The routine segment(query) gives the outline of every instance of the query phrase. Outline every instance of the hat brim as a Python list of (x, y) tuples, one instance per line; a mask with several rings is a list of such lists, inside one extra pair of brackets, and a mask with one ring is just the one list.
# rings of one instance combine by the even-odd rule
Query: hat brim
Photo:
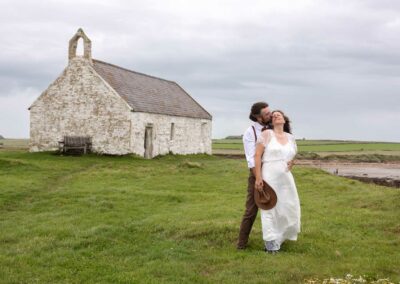
[(277, 201), (277, 197), (276, 193), (272, 187), (265, 181), (263, 181), (263, 186), (262, 190), (265, 194), (269, 195), (269, 201), (266, 201), (263, 196), (263, 193), (256, 189), (254, 189), (254, 199), (256, 204), (258, 208), (265, 210), (273, 209), (272, 208), (276, 206)]

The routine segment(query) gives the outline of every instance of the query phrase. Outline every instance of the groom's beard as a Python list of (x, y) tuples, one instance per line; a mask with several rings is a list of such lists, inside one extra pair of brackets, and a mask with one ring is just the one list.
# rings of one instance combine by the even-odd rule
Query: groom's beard
[(262, 121), (262, 124), (265, 126), (270, 126), (271, 122), (271, 120), (267, 120), (269, 121)]

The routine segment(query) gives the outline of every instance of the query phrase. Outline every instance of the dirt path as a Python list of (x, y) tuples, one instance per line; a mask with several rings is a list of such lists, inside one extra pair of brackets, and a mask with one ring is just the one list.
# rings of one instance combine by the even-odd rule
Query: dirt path
[(325, 162), (321, 161), (299, 160), (297, 163), (298, 165), (309, 166), (322, 169), (332, 174), (342, 176), (359, 180), (366, 182), (370, 182), (382, 185), (394, 187), (400, 187), (400, 163), (360, 163), (338, 162)]
[[(364, 182), (373, 183), (386, 186), (400, 188), (400, 162), (382, 163), (360, 163), (344, 161), (336, 161), (310, 160), (300, 160), (300, 159), (295, 161), (297, 166), (307, 166), (321, 169), (335, 175), (356, 179)], [(228, 158), (239, 159), (245, 159), (244, 155), (240, 154), (232, 154), (232, 152), (226, 151), (226, 153), (219, 153), (214, 155)]]
[(380, 178), (385, 178), (400, 179), (400, 163), (360, 163), (338, 162), (308, 161), (310, 160), (300, 160), (296, 163), (300, 165), (305, 165), (320, 168), (334, 174), (337, 170), (336, 174), (346, 176), (358, 176)]

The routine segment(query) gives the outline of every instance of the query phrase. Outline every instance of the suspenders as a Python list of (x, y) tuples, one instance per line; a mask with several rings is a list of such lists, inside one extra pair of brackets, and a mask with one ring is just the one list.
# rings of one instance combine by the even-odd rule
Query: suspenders
[[(253, 125), (252, 127), (255, 138), (255, 145), (257, 141), (257, 134), (256, 133), (255, 128)], [(261, 162), (261, 166), (263, 164), (262, 160)]]
[(256, 133), (255, 128), (253, 125), (252, 127), (255, 138), (255, 143), (257, 141), (257, 137)]
[[(255, 128), (253, 125), (252, 127), (255, 139), (255, 143), (257, 141), (257, 137), (256, 133)], [(263, 127), (262, 132), (267, 129), (269, 128), (265, 128), (265, 130)], [(267, 142), (271, 141), (270, 140), (269, 138)]]

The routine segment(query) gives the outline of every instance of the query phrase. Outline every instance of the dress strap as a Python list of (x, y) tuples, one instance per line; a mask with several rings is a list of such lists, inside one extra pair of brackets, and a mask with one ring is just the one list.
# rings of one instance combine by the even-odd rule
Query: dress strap
[(269, 129), (267, 130), (269, 134), (268, 137), (268, 141), (269, 143), (274, 136), (275, 138), (275, 134), (273, 130), (273, 129)]

